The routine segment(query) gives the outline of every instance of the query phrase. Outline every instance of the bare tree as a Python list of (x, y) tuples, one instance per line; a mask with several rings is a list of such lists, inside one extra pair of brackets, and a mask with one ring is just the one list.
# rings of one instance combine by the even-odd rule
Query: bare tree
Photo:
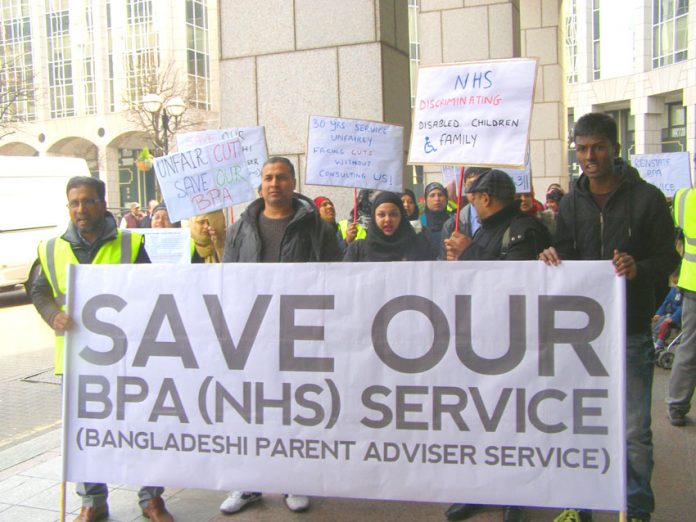
[(35, 95), (34, 80), (31, 67), (20, 67), (14, 58), (10, 57), (0, 57), (0, 140), (13, 133), (24, 123), (35, 119)]
[[(187, 109), (181, 116), (173, 116), (166, 111), (169, 103), (178, 98), (185, 101), (191, 98), (185, 72), (181, 72), (174, 63), (170, 62), (167, 66), (141, 67), (145, 72), (139, 75), (131, 75), (131, 84), (128, 90), (128, 99), (123, 101), (129, 106), (128, 119), (140, 130), (144, 131), (150, 139), (155, 157), (169, 151), (171, 140), (178, 131), (199, 129), (204, 124), (205, 119), (198, 110)], [(157, 94), (161, 99), (161, 106), (156, 112), (148, 112), (143, 104), (143, 98), (149, 94)]]

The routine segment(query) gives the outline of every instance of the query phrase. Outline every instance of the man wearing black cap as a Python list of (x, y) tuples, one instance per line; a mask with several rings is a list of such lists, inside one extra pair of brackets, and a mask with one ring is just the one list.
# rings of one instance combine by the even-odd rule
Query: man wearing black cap
[[(518, 201), (514, 200), (515, 192), (514, 182), (508, 175), (499, 170), (490, 170), (481, 174), (467, 189), (467, 197), (476, 210), (482, 225), (472, 238), (460, 232), (454, 232), (450, 238), (444, 241), (448, 260), (535, 260), (542, 251), (550, 245), (550, 235), (544, 225), (536, 218), (521, 212)], [(453, 504), (446, 512), (446, 517), (451, 521), (464, 520), (474, 514), (483, 507), (475, 504)], [(527, 519), (522, 507), (506, 506), (503, 513), (503, 522), (522, 522)]]
[(448, 260), (535, 260), (542, 251), (550, 245), (550, 237), (548, 231), (539, 220), (520, 211), (519, 202), (514, 200), (515, 192), (514, 182), (507, 174), (499, 170), (490, 170), (477, 178), (466, 191), (471, 205), (475, 208), (482, 227), (471, 238), (460, 232), (454, 232), (450, 238), (444, 241)]

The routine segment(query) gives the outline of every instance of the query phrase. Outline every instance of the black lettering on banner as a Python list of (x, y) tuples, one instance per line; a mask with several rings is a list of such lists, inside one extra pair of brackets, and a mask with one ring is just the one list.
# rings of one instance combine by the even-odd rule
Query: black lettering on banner
[[(117, 408), (117, 420), (125, 420), (125, 407), (126, 403), (135, 403), (142, 402), (148, 397), (148, 384), (143, 378), (134, 376), (117, 376), (117, 396), (116, 400)], [(128, 387), (137, 388), (137, 392), (128, 392)]]
[[(78, 375), (78, 418), (105, 419), (111, 414), (113, 407), (111, 400), (109, 398), (110, 384), (106, 377), (97, 375)], [(95, 403), (103, 405), (101, 410), (88, 410), (88, 403)], [(92, 391), (89, 390), (91, 386)]]
[[(177, 417), (180, 423), (189, 423), (188, 418), (186, 414), (179, 394), (174, 381), (172, 378), (164, 378), (157, 398), (154, 405), (150, 416), (148, 422), (157, 422), (160, 416), (170, 416)], [(172, 406), (166, 406), (165, 404), (168, 398), (171, 398)]]
[(500, 357), (491, 359), (483, 357), (474, 352), (472, 344), (472, 328), (471, 295), (456, 295), (455, 300), (455, 342), (457, 355), (462, 363), (468, 368), (477, 373), (484, 375), (501, 375), (509, 372), (519, 365), (524, 356), (526, 348), (526, 314), (525, 309), (526, 299), (525, 295), (509, 295), (509, 347), (507, 352)]
[[(374, 349), (379, 359), (394, 370), (404, 373), (421, 373), (431, 369), (438, 364), (445, 354), (449, 345), (450, 332), (446, 317), (436, 303), (424, 297), (415, 295), (406, 295), (394, 298), (383, 305), (375, 316), (372, 327), (372, 340)], [(424, 355), (414, 358), (406, 358), (399, 355), (392, 350), (387, 337), (389, 324), (396, 315), (405, 311), (417, 311), (426, 316), (432, 324), (434, 336), (432, 345)]]
[(377, 385), (373, 385), (364, 390), (361, 397), (363, 405), (369, 409), (378, 412), (382, 414), (380, 419), (374, 420), (364, 417), (360, 420), (362, 424), (370, 428), (378, 429), (387, 427), (391, 422), (393, 418), (393, 415), (389, 406), (380, 403), (373, 400), (373, 395), (380, 394), (387, 397), (391, 394), (391, 390), (385, 386)]
[(79, 354), (84, 360), (92, 364), (106, 366), (114, 364), (123, 358), (127, 350), (127, 337), (124, 331), (116, 325), (102, 321), (97, 318), (97, 311), (106, 308), (115, 310), (119, 312), (126, 306), (127, 302), (119, 296), (111, 294), (99, 294), (89, 299), (85, 304), (82, 311), (82, 322), (85, 328), (93, 333), (109, 337), (112, 342), (112, 348), (105, 352), (95, 350), (88, 346), (84, 347)]
[[(600, 304), (591, 298), (583, 296), (554, 296), (544, 295), (538, 297), (539, 323), (539, 376), (555, 376), (555, 345), (560, 344), (570, 344), (589, 375), (594, 376), (608, 377), (608, 372), (590, 343), (602, 333), (604, 326), (604, 313)], [(555, 312), (581, 312), (587, 316), (588, 322), (586, 326), (575, 329), (555, 327)]]
[(295, 325), (295, 311), (299, 309), (306, 310), (334, 310), (334, 295), (281, 295), (280, 299), (279, 328), (279, 370), (286, 371), (334, 372), (334, 359), (329, 357), (324, 358), (318, 357), (299, 357), (295, 355), (295, 341), (301, 340), (306, 341), (324, 341), (324, 326)]
[[(161, 294), (158, 298), (145, 330), (140, 345), (133, 361), (133, 367), (145, 367), (150, 357), (158, 356), (180, 358), (185, 369), (199, 368), (175, 300), (173, 294)], [(157, 337), (166, 319), (169, 324), (174, 337), (174, 341), (157, 341)]]
[(240, 370), (244, 369), (252, 347), (258, 334), (263, 319), (268, 309), (272, 295), (258, 295), (247, 320), (236, 348), (226, 321), (218, 295), (210, 294), (203, 297), (212, 324), (228, 368), (232, 370)]

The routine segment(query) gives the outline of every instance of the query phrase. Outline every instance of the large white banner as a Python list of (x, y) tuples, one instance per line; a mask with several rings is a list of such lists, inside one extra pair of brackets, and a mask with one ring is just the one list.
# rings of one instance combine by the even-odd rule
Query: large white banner
[(625, 497), (624, 396), (624, 280), (615, 276), (610, 262), (566, 262), (554, 269), (536, 262), (507, 262), (307, 264), (232, 264), (179, 266), (71, 265), (68, 306), (75, 323), (67, 338), (64, 406), (65, 480), (276, 492), (329, 496), (623, 510)]
[(256, 197), (256, 189), (250, 180), (246, 159), (243, 152), (241, 141), (237, 136), (225, 140), (156, 158), (152, 162), (172, 223), (198, 214), (207, 213), (251, 200)]
[(264, 126), (257, 127), (240, 127), (220, 129), (212, 129), (178, 134), (176, 138), (179, 151), (187, 150), (227, 139), (231, 137), (239, 137), (242, 143), (242, 150), (246, 159), (251, 185), (256, 188), (261, 184), (261, 170), (264, 163), (268, 158)]
[(666, 197), (673, 197), (675, 192), (681, 188), (688, 188), (692, 187), (689, 157), (689, 152), (631, 155), (630, 159), (632, 166), (638, 170), (641, 177), (661, 190)]
[(409, 164), (452, 164), (524, 167), (531, 116), (537, 60), (533, 59), (513, 59), (419, 67), (409, 158)]
[(319, 116), (310, 116), (309, 121), (307, 152), (306, 180), (308, 184), (372, 189), (399, 192), (403, 191), (403, 127), (379, 122)]

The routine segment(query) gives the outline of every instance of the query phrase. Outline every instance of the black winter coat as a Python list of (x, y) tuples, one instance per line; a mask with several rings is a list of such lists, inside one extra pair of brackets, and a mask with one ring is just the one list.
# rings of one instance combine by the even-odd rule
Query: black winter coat
[[(282, 238), (278, 262), (311, 262), (340, 261), (342, 257), (336, 237), (336, 231), (320, 218), (317, 210), (311, 201), (299, 194), (295, 194), (293, 201), (295, 212)], [(264, 209), (264, 200), (259, 198), (250, 204), (237, 221), (227, 229), (223, 257), (223, 262), (260, 262), (262, 245), (258, 224), (259, 213)]]
[(678, 265), (679, 257), (675, 249), (673, 222), (664, 196), (657, 188), (641, 179), (637, 171), (621, 160), (616, 160), (614, 168), (620, 177), (618, 188), (609, 196), (601, 212), (589, 191), (589, 180), (584, 174), (575, 182), (570, 193), (560, 201), (554, 244), (562, 260), (612, 260), (615, 250), (627, 253), (635, 259), (637, 268), (637, 277), (627, 282), (627, 330), (629, 334), (649, 332), (651, 319), (657, 307), (655, 296), (656, 283), (663, 281)]
[[(540, 252), (550, 245), (551, 239), (547, 228), (535, 217), (522, 213), (519, 208), (519, 202), (516, 201), (485, 219), (481, 220), (481, 226), (474, 236), (472, 242), (458, 258), (462, 260), (537, 260)], [(509, 231), (507, 244), (503, 245), (507, 230)]]

